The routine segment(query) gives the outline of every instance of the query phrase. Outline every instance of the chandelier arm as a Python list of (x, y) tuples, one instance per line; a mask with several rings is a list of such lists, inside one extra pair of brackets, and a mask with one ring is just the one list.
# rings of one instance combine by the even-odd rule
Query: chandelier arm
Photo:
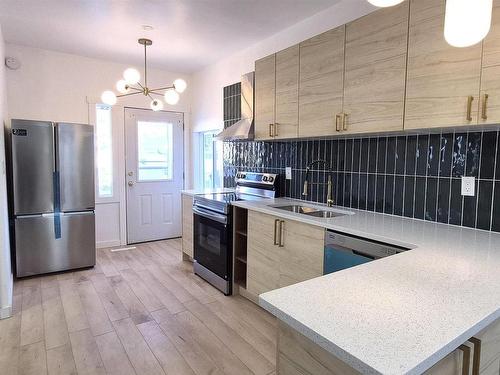
[(134, 87), (132, 86), (128, 86), (129, 89), (135, 90), (141, 92), (143, 91), (143, 89)]
[(127, 93), (125, 94), (116, 95), (117, 98), (128, 96), (140, 94), (142, 93), (138, 91), (138, 92)]
[(148, 90), (151, 92), (158, 91), (173, 89), (176, 87), (172, 85), (172, 86), (157, 88)]

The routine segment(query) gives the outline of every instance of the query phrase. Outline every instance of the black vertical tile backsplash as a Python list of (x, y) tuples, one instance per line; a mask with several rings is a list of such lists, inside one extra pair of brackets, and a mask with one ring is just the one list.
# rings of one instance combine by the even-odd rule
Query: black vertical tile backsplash
[[(342, 206), (419, 219), (500, 232), (500, 140), (499, 131), (444, 131), (440, 133), (409, 135), (322, 139), (301, 139), (273, 142), (251, 141), (234, 141), (224, 142), (223, 152), (224, 174), (224, 187), (233, 187), (236, 171), (243, 170), (281, 174), (281, 194), (287, 197), (326, 203), (326, 186), (310, 185), (308, 197), (302, 196), (303, 182), (306, 168), (312, 160), (322, 159), (328, 162), (332, 170), (334, 204)], [(239, 120), (239, 99), (241, 87), (237, 84), (224, 88), (224, 126), (229, 126)], [(476, 196), (464, 198), (461, 194), (461, 176), (476, 176)], [(311, 174), (312, 182), (327, 182), (328, 176), (322, 165), (315, 165)], [(285, 167), (292, 167), (292, 180), (285, 180)]]

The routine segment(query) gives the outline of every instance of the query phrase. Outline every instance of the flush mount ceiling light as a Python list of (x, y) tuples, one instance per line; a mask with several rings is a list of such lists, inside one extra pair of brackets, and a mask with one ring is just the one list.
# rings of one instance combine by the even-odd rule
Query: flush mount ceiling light
[(467, 47), (478, 43), (485, 38), (489, 31), (491, 25), (492, 7), (492, 0), (447, 0), (446, 5), (445, 25), (444, 34), (446, 41), (451, 45), (455, 47)]
[(109, 90), (104, 91), (101, 96), (101, 100), (108, 105), (113, 105), (117, 103), (117, 98), (141, 94), (151, 99), (150, 108), (154, 111), (158, 111), (163, 109), (163, 102), (157, 98), (153, 98), (153, 96), (162, 96), (167, 104), (174, 105), (179, 101), (179, 93), (184, 92), (187, 86), (186, 82), (182, 79), (176, 79), (171, 86), (167, 86), (158, 88), (149, 88), (147, 81), (147, 47), (153, 45), (150, 39), (141, 38), (137, 42), (144, 46), (144, 84), (140, 83), (141, 76), (138, 70), (134, 68), (129, 68), (124, 71), (123, 78), (116, 83), (116, 89), (119, 93), (117, 96), (113, 91)]
[(405, 0), (368, 0), (368, 2), (375, 6), (380, 7), (387, 7), (394, 6), (403, 2)]

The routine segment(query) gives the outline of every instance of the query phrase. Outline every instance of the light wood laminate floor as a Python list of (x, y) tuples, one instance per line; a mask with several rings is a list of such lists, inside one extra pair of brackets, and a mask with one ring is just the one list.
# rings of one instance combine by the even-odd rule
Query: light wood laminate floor
[(256, 305), (241, 297), (226, 297), (203, 280), (193, 274), (191, 263), (182, 261), (180, 238), (137, 245), (135, 250), (112, 252), (108, 249), (98, 250), (96, 268), (20, 280), (14, 283), (14, 316), (0, 321), (0, 374), (88, 374), (145, 375), (154, 374), (189, 375), (218, 374), (236, 375), (245, 374), (275, 374), (277, 324), (274, 318)]

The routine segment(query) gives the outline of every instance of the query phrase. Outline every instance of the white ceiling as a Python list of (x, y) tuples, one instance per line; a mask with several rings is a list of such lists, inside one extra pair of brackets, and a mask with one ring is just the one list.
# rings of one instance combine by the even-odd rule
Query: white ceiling
[[(341, 0), (0, 0), (0, 22), (6, 42), (121, 62), (136, 64), (142, 62), (142, 47), (137, 44), (138, 37), (147, 37), (153, 40), (153, 46), (148, 49), (148, 58), (150, 65), (172, 71), (190, 73), (198, 70), (230, 54), (247, 47), (327, 8)], [(144, 31), (141, 25), (150, 25), (155, 28), (151, 31)]]

